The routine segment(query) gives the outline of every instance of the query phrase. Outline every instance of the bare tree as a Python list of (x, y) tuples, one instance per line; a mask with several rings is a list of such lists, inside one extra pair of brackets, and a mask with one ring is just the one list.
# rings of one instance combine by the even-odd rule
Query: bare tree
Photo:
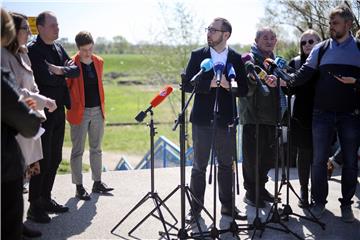
[(308, 0), (293, 1), (285, 0), (271, 0), (266, 2), (265, 16), (261, 21), (262, 24), (266, 23), (280, 31), (282, 30), (281, 26), (290, 26), (297, 30), (294, 34), (298, 35), (308, 29), (313, 29), (319, 32), (323, 39), (328, 38), (328, 17), (331, 10), (336, 6), (342, 3), (347, 5), (353, 11), (355, 19), (354, 32), (360, 27), (359, 23), (360, 5), (360, 0), (344, 1), (334, 0), (330, 1)]

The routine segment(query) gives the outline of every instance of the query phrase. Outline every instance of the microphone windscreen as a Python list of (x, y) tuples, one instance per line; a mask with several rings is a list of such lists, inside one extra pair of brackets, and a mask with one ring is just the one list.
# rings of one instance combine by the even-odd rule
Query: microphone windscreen
[(174, 89), (170, 86), (167, 86), (159, 92), (158, 95), (157, 95), (151, 100), (150, 104), (153, 108), (160, 104), (173, 90)]
[(227, 71), (229, 79), (230, 78), (235, 78), (236, 76), (236, 74), (233, 66), (230, 62), (227, 66)]
[(223, 70), (225, 66), (222, 62), (218, 62), (216, 63), (215, 63), (214, 67), (213, 67), (215, 72), (219, 72), (217, 71), (223, 72)]
[(245, 68), (247, 72), (247, 73), (251, 73), (254, 72), (254, 64), (252, 62), (248, 61), (245, 63)]
[(203, 69), (204, 72), (208, 72), (209, 70), (213, 68), (213, 63), (211, 59), (209, 58), (207, 58), (203, 60), (200, 65), (200, 68)]
[(287, 63), (285, 59), (279, 56), (277, 56), (274, 61), (279, 68), (281, 69), (285, 69), (287, 67)]
[(266, 70), (265, 72), (261, 67), (260, 67), (256, 65), (255, 66), (255, 70), (258, 75), (260, 79), (265, 80), (267, 76)]
[(251, 54), (249, 53), (245, 53), (243, 54), (242, 55), (242, 59), (243, 63), (245, 63), (249, 61), (250, 62), (254, 63), (254, 60)]

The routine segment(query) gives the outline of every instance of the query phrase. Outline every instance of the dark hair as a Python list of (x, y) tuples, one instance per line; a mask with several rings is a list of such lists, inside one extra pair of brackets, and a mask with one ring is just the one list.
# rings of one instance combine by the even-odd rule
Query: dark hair
[(94, 42), (91, 33), (87, 31), (81, 31), (76, 35), (75, 40), (76, 44), (79, 49), (82, 46), (90, 44), (94, 44)]
[(45, 20), (46, 16), (50, 15), (54, 15), (54, 13), (50, 11), (45, 11), (41, 13), (37, 16), (36, 21), (36, 26), (40, 25), (43, 26), (44, 26), (45, 22)]
[(12, 18), (8, 12), (2, 8), (1, 9), (1, 43), (3, 46), (4, 47), (8, 46), (8, 45), (14, 38), (16, 36), (14, 23)]
[(354, 19), (354, 16), (352, 11), (349, 7), (344, 4), (340, 4), (333, 9), (332, 10), (329, 15), (330, 19), (332, 18), (336, 15), (338, 15), (346, 21), (350, 21), (352, 23)]
[[(13, 18), (14, 24), (15, 25), (16, 35), (19, 33), (21, 26), (22, 22), (27, 20), (28, 19), (27, 16), (24, 15), (19, 13), (11, 12), (10, 13), (11, 17)], [(14, 54), (17, 52), (20, 46), (19, 45), (17, 38), (15, 37), (11, 42), (6, 48), (11, 52)]]
[(232, 27), (230, 23), (227, 19), (219, 17), (218, 17), (213, 20), (215, 21), (221, 21), (222, 23), (222, 31), (229, 32), (231, 36), (232, 31)]

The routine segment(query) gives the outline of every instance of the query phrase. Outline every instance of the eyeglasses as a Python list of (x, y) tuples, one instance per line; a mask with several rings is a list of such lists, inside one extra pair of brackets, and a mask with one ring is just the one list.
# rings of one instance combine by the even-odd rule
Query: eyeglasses
[(301, 41), (301, 46), (305, 46), (306, 44), (307, 43), (311, 45), (315, 42), (313, 39), (311, 39), (307, 41)]
[(205, 32), (208, 33), (212, 34), (216, 32), (224, 32), (226, 31), (216, 29), (214, 28), (205, 28)]

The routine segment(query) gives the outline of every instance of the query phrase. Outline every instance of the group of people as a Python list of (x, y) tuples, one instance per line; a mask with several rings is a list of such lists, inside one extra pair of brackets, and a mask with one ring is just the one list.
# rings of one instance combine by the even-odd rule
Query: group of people
[[(353, 21), (353, 14), (347, 6), (340, 5), (332, 10), (330, 17), (330, 39), (322, 42), (319, 34), (312, 30), (305, 31), (300, 38), (300, 55), (290, 61), (289, 66), (294, 69), (290, 82), (281, 81), (270, 71), (265, 80), (270, 92), (264, 95), (258, 81), (254, 81), (254, 74), (247, 71), (241, 55), (227, 44), (232, 32), (232, 25), (224, 18), (215, 18), (206, 29), (208, 46), (192, 51), (186, 70), (186, 79), (183, 89), (189, 92), (195, 88), (195, 98), (191, 115), (194, 156), (190, 187), (194, 197), (186, 221), (191, 224), (200, 214), (204, 207), (205, 179), (210, 154), (218, 164), (218, 181), (222, 215), (233, 216), (239, 220), (247, 220), (247, 215), (232, 205), (232, 184), (233, 163), (236, 159), (236, 126), (239, 121), (242, 126), (243, 179), (245, 192), (243, 201), (250, 206), (264, 207), (266, 202), (275, 202), (275, 197), (265, 187), (269, 171), (274, 165), (278, 141), (275, 139), (279, 117), (283, 111), (285, 97), (296, 96), (290, 120), (292, 128), (290, 139), (297, 151), (298, 169), (300, 185), (300, 207), (309, 207), (309, 180), (311, 171), (311, 196), (314, 203), (310, 209), (318, 219), (324, 211), (328, 192), (327, 175), (327, 162), (332, 139), (338, 135), (343, 157), (341, 210), (342, 218), (347, 223), (355, 220), (351, 206), (357, 183), (357, 152), (360, 142), (360, 43), (350, 32)], [(82, 170), (82, 158), (87, 134), (89, 139), (91, 168), (93, 181), (92, 192), (105, 193), (113, 190), (101, 181), (102, 160), (101, 145), (104, 129), (105, 110), (104, 105), (104, 91), (102, 82), (103, 59), (93, 53), (94, 42), (90, 32), (80, 31), (74, 39), (79, 50), (72, 59), (57, 41), (59, 31), (57, 19), (53, 12), (46, 11), (39, 14), (35, 21), (39, 35), (28, 43), (30, 30), (26, 15), (8, 12), (1, 8), (2, 134), (2, 212), (6, 214), (2, 220), (2, 238), (7, 239), (21, 239), (22, 235), (39, 236), (40, 232), (30, 229), (22, 224), (23, 206), (22, 188), (24, 176), (30, 178), (28, 220), (45, 224), (52, 220), (47, 213), (63, 213), (69, 211), (68, 207), (57, 203), (51, 194), (57, 170), (62, 158), (62, 151), (66, 118), (69, 123), (72, 144), (71, 159), (72, 182), (76, 185), (75, 197), (82, 200), (91, 200), (90, 195), (83, 185)], [(275, 59), (274, 51), (277, 40), (275, 31), (265, 26), (257, 31), (250, 53), (254, 64), (266, 70), (264, 59)], [(225, 66), (220, 76), (212, 71), (201, 73), (196, 86), (190, 80), (199, 72), (201, 63), (205, 58), (210, 58), (214, 64)], [(229, 76), (228, 70), (231, 63), (236, 75)], [(240, 100), (238, 113), (236, 103), (237, 96)], [(235, 81), (237, 88), (232, 89), (231, 81)], [(282, 89), (275, 88), (278, 81)], [(256, 169), (256, 158), (260, 163)]]
[(27, 219), (39, 223), (50, 223), (49, 213), (61, 213), (68, 212), (69, 208), (56, 202), (51, 194), (59, 165), (62, 160), (62, 151), (65, 128), (65, 115), (70, 125), (71, 131), (72, 148), (70, 161), (71, 165), (72, 183), (76, 185), (75, 197), (81, 200), (91, 200), (90, 195), (83, 186), (82, 169), (82, 159), (87, 134), (89, 139), (90, 161), (93, 182), (92, 193), (105, 193), (114, 190), (101, 181), (102, 163), (102, 153), (101, 146), (104, 130), (105, 108), (104, 93), (102, 80), (103, 70), (103, 60), (93, 53), (94, 40), (88, 31), (82, 31), (77, 34), (75, 41), (79, 50), (74, 57), (70, 58), (63, 47), (56, 41), (59, 31), (56, 15), (52, 12), (46, 11), (39, 14), (36, 19), (37, 37), (28, 42), (31, 33), (26, 15), (6, 11), (1, 8), (1, 73), (2, 85), (1, 92), (2, 140), (1, 144), (2, 186), (2, 239), (22, 239), (22, 236), (33, 237), (41, 236), (41, 232), (31, 229), (22, 223), (23, 213), (23, 201), (22, 192), (24, 180), (29, 180), (29, 199), (30, 204), (27, 214)]
[[(250, 47), (251, 62), (268, 72), (264, 80), (269, 90), (267, 94), (262, 91), (264, 86), (256, 80), (253, 72), (246, 72), (248, 68), (241, 59), (241, 55), (226, 44), (231, 35), (232, 29), (231, 24), (225, 18), (215, 18), (206, 30), (208, 46), (192, 51), (186, 70), (186, 81), (183, 89), (188, 92), (195, 91), (195, 99), (190, 117), (194, 151), (194, 160), (191, 174), (190, 187), (194, 196), (186, 221), (191, 224), (200, 214), (204, 207), (205, 177), (210, 154), (213, 153), (218, 165), (219, 198), (221, 203), (221, 215), (232, 216), (239, 220), (246, 220), (246, 215), (238, 209), (231, 208), (232, 192), (232, 160), (236, 159), (234, 123), (238, 113), (242, 127), (243, 181), (245, 192), (243, 201), (250, 206), (265, 207), (265, 202), (274, 202), (276, 197), (265, 188), (270, 168), (274, 167), (277, 148), (281, 141), (276, 139), (279, 123), (283, 124), (284, 111), (287, 106), (286, 97), (296, 96), (289, 119), (291, 128), (289, 139), (297, 154), (297, 163), (300, 186), (300, 199), (298, 205), (303, 208), (309, 208), (315, 217), (320, 219), (324, 212), (328, 194), (327, 167), (332, 141), (338, 135), (343, 157), (340, 206), (343, 222), (353, 222), (355, 218), (351, 207), (357, 184), (358, 162), (357, 152), (360, 145), (360, 42), (351, 33), (354, 17), (352, 12), (346, 5), (339, 5), (331, 11), (329, 18), (329, 39), (322, 42), (318, 33), (311, 29), (304, 32), (300, 37), (300, 55), (291, 60), (288, 67), (281, 71), (291, 80), (287, 82), (265, 65), (268, 58), (275, 59), (274, 51), (277, 40), (275, 31), (268, 27), (261, 28), (256, 32), (255, 43)], [(220, 82), (215, 71), (204, 72), (197, 83), (194, 87), (191, 80), (200, 69), (201, 61), (209, 57), (216, 66), (219, 62), (225, 66)], [(235, 80), (228, 72), (230, 63), (234, 66), (236, 74)], [(236, 81), (238, 89), (231, 89), (230, 81)], [(239, 97), (239, 113), (236, 112), (236, 105), (235, 97)], [(311, 191), (308, 190), (311, 171)], [(309, 191), (313, 205), (309, 202)], [(279, 81), (282, 87), (276, 88)], [(258, 169), (256, 165), (257, 157), (259, 162)]]

